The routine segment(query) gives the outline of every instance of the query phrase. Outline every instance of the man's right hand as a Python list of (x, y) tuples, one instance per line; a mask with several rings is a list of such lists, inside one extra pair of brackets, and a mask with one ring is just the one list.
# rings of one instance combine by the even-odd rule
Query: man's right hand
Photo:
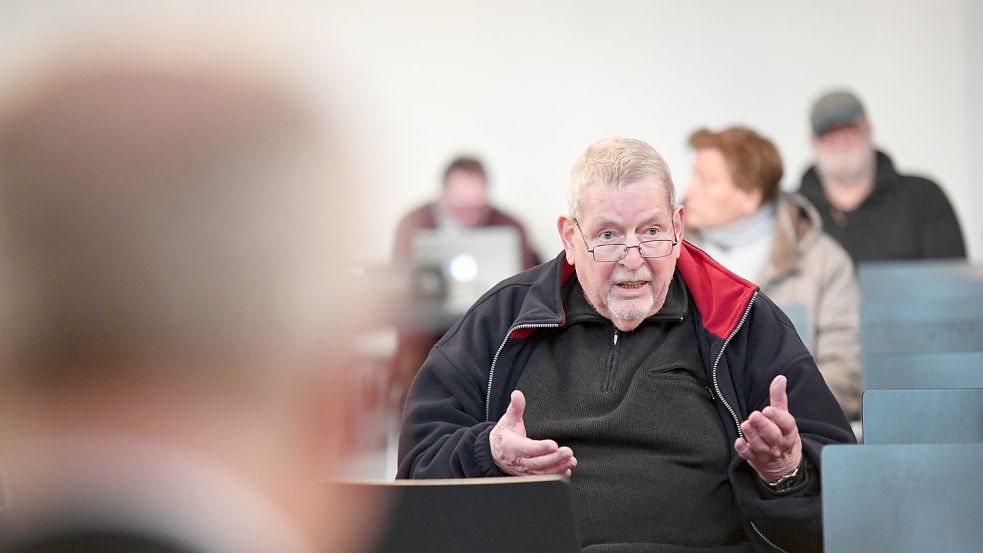
[(527, 437), (523, 417), (525, 405), (525, 398), (519, 390), (512, 391), (510, 404), (506, 412), (490, 433), (490, 445), (493, 458), (497, 466), (507, 474), (519, 476), (534, 475), (549, 475), (553, 474), (571, 476), (571, 469), (578, 464), (570, 447), (559, 447), (554, 440), (532, 440)]

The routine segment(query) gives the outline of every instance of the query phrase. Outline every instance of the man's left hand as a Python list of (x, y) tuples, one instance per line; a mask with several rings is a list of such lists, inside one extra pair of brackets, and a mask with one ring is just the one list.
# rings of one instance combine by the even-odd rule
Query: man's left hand
[(765, 482), (774, 482), (796, 470), (800, 464), (802, 453), (802, 446), (795, 419), (788, 410), (788, 398), (786, 392), (787, 378), (779, 374), (770, 384), (770, 405), (762, 410), (752, 412), (740, 426), (744, 436), (737, 439), (734, 446), (739, 455), (748, 462)]

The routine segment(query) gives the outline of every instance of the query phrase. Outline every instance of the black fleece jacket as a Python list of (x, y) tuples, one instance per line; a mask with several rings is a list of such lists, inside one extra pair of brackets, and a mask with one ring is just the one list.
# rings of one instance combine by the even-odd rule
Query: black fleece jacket
[(803, 176), (799, 192), (815, 206), (821, 217), (824, 231), (844, 247), (855, 263), (870, 261), (936, 258), (966, 258), (964, 238), (954, 209), (940, 186), (927, 178), (898, 174), (890, 157), (879, 150), (876, 154), (875, 185), (869, 196), (853, 211), (841, 212), (834, 208), (827, 199), (815, 166), (809, 168)]
[[(756, 474), (732, 447), (748, 414), (769, 405), (769, 383), (780, 373), (788, 378), (789, 410), (796, 419), (805, 454), (817, 474), (821, 469), (820, 449), (828, 443), (855, 443), (850, 426), (790, 321), (756, 286), (727, 271), (698, 248), (684, 242), (677, 265), (696, 308), (693, 321), (718, 412), (727, 432), (731, 454), (728, 474), (746, 533), (757, 551), (822, 552), (821, 505), (818, 482), (791, 496), (765, 498), (759, 489)], [(574, 271), (561, 254), (552, 261), (505, 280), (483, 296), (433, 348), (409, 391), (400, 439), (398, 478), (488, 477), (501, 475), (490, 454), (489, 433), (508, 405), (509, 397), (529, 358), (537, 328), (558, 328), (565, 323), (560, 287)]]

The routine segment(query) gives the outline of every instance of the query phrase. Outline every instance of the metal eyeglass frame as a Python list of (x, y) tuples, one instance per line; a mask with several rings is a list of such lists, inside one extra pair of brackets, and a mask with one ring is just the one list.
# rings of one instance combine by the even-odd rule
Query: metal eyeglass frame
[[(629, 250), (633, 248), (638, 249), (639, 253), (643, 258), (650, 259), (655, 259), (669, 256), (678, 244), (678, 240), (676, 236), (674, 222), (671, 222), (673, 233), (673, 239), (660, 239), (639, 241), (638, 245), (632, 246), (623, 243), (619, 244), (602, 244), (605, 246), (619, 246), (623, 247), (622, 254), (618, 259), (610, 260), (597, 260), (594, 252), (595, 248), (590, 247), (576, 217), (572, 218), (582, 237), (587, 252), (591, 254), (595, 262), (610, 263), (615, 263), (627, 257)], [(672, 248), (665, 254), (657, 256), (650, 256), (643, 254), (641, 248), (642, 244), (650, 243), (653, 242), (671, 242)]]

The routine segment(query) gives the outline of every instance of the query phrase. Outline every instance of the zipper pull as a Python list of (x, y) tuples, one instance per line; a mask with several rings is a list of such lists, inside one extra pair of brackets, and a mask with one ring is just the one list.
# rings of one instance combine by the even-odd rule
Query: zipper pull
[(712, 401), (716, 401), (716, 399), (715, 395), (713, 391), (709, 386), (705, 386), (705, 388), (708, 392)]
[(614, 332), (613, 341), (613, 345), (616, 346), (618, 341), (618, 332), (616, 329)]

